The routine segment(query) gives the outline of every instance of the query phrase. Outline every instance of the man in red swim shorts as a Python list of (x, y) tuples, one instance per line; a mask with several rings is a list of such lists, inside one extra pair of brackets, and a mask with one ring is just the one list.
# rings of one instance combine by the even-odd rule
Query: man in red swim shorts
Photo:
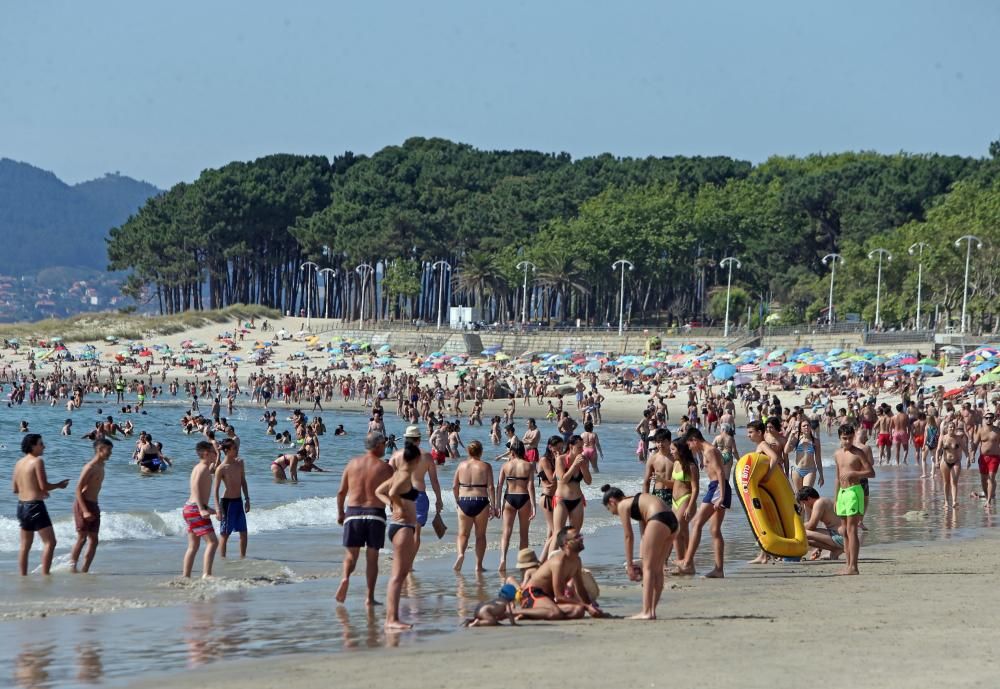
[(890, 459), (891, 445), (891, 417), (882, 406), (877, 409), (877, 416), (875, 424), (875, 428), (877, 435), (876, 445), (879, 450), (879, 464), (888, 463)]
[(984, 414), (982, 424), (977, 428), (974, 439), (979, 446), (980, 456), (978, 461), (983, 491), (983, 495), (987, 502), (987, 508), (995, 502), (996, 492), (996, 477), (1000, 464), (1000, 429), (996, 425), (996, 416), (992, 411)]

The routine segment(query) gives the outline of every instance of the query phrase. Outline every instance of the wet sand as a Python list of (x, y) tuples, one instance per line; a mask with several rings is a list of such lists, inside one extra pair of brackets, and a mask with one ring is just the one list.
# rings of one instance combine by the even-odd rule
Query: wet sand
[[(975, 538), (923, 544), (909, 543), (863, 548), (860, 577), (833, 576), (842, 563), (776, 564), (748, 568), (723, 582), (669, 577), (658, 621), (649, 623), (621, 619), (555, 623), (532, 623), (513, 628), (472, 630), (397, 649), (326, 656), (317, 655), (213, 665), (203, 670), (145, 679), (129, 686), (169, 689), (203, 685), (221, 689), (327, 689), (333, 679), (338, 686), (375, 689), (397, 682), (413, 688), (525, 686), (543, 688), (630, 686), (726, 686), (737, 681), (741, 687), (989, 687), (996, 686), (995, 633), (995, 573), (1000, 563), (997, 534), (980, 531)], [(608, 611), (626, 616), (639, 607), (638, 586), (603, 586), (602, 599)]]

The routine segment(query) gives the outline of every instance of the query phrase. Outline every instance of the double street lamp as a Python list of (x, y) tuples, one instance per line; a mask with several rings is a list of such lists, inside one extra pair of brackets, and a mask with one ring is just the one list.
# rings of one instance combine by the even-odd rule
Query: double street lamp
[(440, 268), (442, 272), (439, 277), (439, 291), (438, 306), (437, 329), (440, 330), (442, 323), (443, 301), (443, 290), (445, 278), (445, 273), (451, 271), (451, 265), (446, 261), (440, 260), (432, 264), (432, 269), (436, 270)]
[(300, 265), (300, 270), (305, 271), (306, 283), (305, 295), (306, 303), (306, 329), (311, 331), (311, 302), (310, 293), (312, 286), (312, 282), (309, 273), (306, 269), (311, 268), (314, 275), (319, 266), (315, 262), (307, 261)]
[(973, 235), (965, 235), (955, 241), (955, 246), (960, 248), (961, 242), (966, 241), (967, 245), (963, 294), (961, 322), (961, 334), (965, 334), (966, 330), (966, 318), (969, 274), (971, 251), (974, 242), (977, 249), (982, 249), (982, 243), (980, 239)]
[(922, 252), (928, 245), (924, 242), (916, 242), (909, 247), (908, 252), (911, 255), (918, 254), (918, 277), (917, 292), (916, 313), (915, 330), (920, 330), (921, 314), (922, 284)]
[(876, 302), (875, 327), (879, 328), (881, 323), (880, 318), (880, 293), (883, 256), (887, 261), (891, 262), (892, 258), (891, 253), (887, 250), (883, 248), (876, 248), (869, 252), (868, 258), (874, 260), (877, 255), (878, 263)]
[(355, 270), (361, 278), (361, 290), (358, 328), (363, 327), (363, 322), (366, 292), (366, 282), (369, 276), (375, 273), (375, 268), (367, 263), (362, 263), (355, 267)]
[(634, 268), (634, 264), (627, 260), (623, 259), (619, 259), (613, 263), (612, 267), (613, 271), (618, 269), (620, 265), (622, 271), (621, 280), (619, 314), (619, 324), (618, 333), (620, 337), (623, 333), (623, 321), (624, 299), (624, 283), (626, 266), (630, 272)]
[(529, 267), (533, 272), (537, 267), (533, 262), (526, 260), (519, 262), (516, 266), (517, 269), (523, 269), (524, 273), (523, 283), (522, 314), (522, 328), (526, 323), (527, 309), (528, 305), (527, 294), (527, 279)]
[(326, 297), (324, 303), (324, 318), (330, 319), (330, 306), (329, 302), (330, 296), (329, 283), (331, 276), (336, 278), (337, 270), (332, 268), (323, 268), (318, 271), (320, 275), (325, 275), (325, 285)]
[(831, 253), (826, 255), (822, 258), (822, 262), (825, 266), (828, 262), (831, 266), (831, 272), (829, 293), (828, 310), (827, 319), (828, 317), (828, 330), (832, 330), (833, 316), (833, 294), (836, 265), (838, 261), (843, 265), (844, 259), (840, 254), (835, 253)]
[(732, 269), (734, 263), (738, 269), (741, 267), (739, 260), (733, 257), (726, 257), (720, 261), (720, 266), (724, 267), (728, 266), (727, 293), (725, 314), (724, 333), (724, 337), (728, 337), (729, 322), (730, 300), (731, 287)]

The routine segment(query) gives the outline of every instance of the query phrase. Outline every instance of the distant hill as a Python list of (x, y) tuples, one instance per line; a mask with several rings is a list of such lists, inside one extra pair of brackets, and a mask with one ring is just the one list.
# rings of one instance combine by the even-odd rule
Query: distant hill
[(116, 174), (71, 186), (60, 180), (54, 173), (20, 162), (0, 157), (0, 238), (4, 246), (0, 254), (0, 274), (21, 275), (52, 267), (74, 267), (106, 270), (107, 264), (106, 237), (110, 228), (121, 224), (149, 198), (162, 192), (152, 185)]

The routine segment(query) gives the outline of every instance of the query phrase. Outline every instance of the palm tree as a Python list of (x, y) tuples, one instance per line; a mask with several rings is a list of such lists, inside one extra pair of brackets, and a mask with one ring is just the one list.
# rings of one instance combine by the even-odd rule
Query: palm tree
[[(502, 289), (503, 278), (498, 269), (494, 254), (484, 251), (470, 251), (464, 255), (460, 263), (454, 284), (454, 292), (472, 293), (475, 297), (474, 305), (482, 311), (485, 303), (485, 294), (497, 292)], [(487, 314), (483, 313), (481, 317), (486, 318)]]
[(566, 249), (562, 248), (554, 248), (540, 255), (536, 262), (538, 266), (537, 274), (539, 283), (553, 291), (559, 296), (560, 306), (558, 321), (562, 322), (566, 318), (568, 298), (574, 292), (587, 296), (591, 292), (586, 275), (587, 267), (584, 261)]

